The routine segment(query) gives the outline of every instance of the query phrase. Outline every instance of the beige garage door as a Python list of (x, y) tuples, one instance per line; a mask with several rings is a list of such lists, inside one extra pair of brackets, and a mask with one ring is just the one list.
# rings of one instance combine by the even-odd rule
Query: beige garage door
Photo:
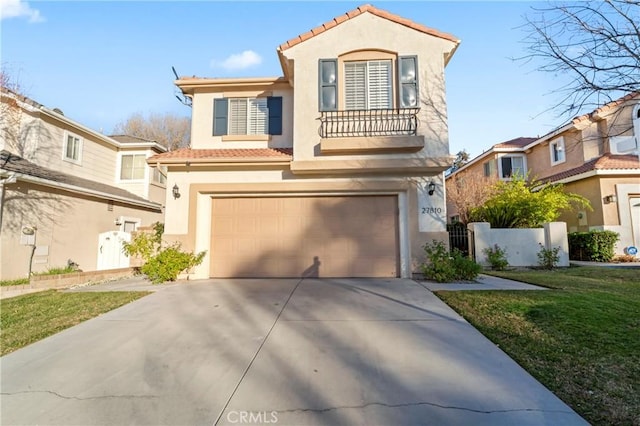
[(397, 202), (397, 196), (354, 196), (346, 197), (328, 196), (322, 197), (216, 198), (212, 199), (211, 267), (210, 273), (211, 277), (298, 277), (305, 276), (328, 277), (395, 277), (399, 274)]

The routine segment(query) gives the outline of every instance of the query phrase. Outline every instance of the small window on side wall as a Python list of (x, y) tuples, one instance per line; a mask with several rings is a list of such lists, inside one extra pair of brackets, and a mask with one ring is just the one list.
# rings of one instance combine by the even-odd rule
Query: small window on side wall
[(63, 159), (67, 161), (80, 164), (81, 163), (82, 147), (82, 138), (76, 135), (69, 133), (65, 133), (65, 140), (63, 150)]
[(490, 177), (494, 175), (495, 169), (495, 164), (494, 160), (490, 160), (484, 163), (483, 164), (484, 172), (484, 176), (486, 177)]
[(554, 165), (562, 163), (566, 161), (565, 152), (565, 147), (564, 140), (561, 136), (560, 138), (556, 139), (549, 144), (550, 150), (550, 154), (551, 164)]

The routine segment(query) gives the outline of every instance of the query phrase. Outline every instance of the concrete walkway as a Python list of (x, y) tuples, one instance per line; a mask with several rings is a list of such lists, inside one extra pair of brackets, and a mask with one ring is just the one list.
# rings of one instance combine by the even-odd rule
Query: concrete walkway
[(1, 425), (98, 425), (208, 425), (250, 423), (257, 424), (392, 425), (429, 424), (440, 425), (587, 425), (585, 421), (422, 285), (410, 280), (305, 279), (307, 280), (209, 280), (155, 287), (157, 292), (1, 358)]
[(471, 282), (451, 283), (440, 283), (429, 281), (420, 281), (420, 284), (431, 291), (458, 291), (481, 290), (548, 290), (547, 288), (488, 275), (480, 274), (476, 280)]

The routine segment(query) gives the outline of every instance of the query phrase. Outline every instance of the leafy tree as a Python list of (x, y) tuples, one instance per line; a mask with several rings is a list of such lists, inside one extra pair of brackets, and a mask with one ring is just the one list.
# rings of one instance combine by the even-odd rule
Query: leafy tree
[(471, 214), (471, 220), (479, 222), (489, 222), (493, 228), (533, 228), (540, 227), (545, 223), (557, 220), (561, 213), (566, 210), (574, 210), (580, 208), (591, 208), (588, 200), (580, 195), (565, 192), (563, 184), (542, 184), (534, 180), (529, 182), (522, 176), (517, 176), (509, 181), (496, 181), (492, 187), (492, 194), (482, 206), (472, 209)]
[(595, 108), (627, 93), (640, 90), (640, 0), (606, 0), (604, 1), (584, 1), (565, 3), (550, 3), (548, 7), (536, 8), (527, 16), (525, 26), (529, 36), (524, 40), (528, 54), (520, 59), (529, 60), (536, 64), (537, 70), (551, 73), (560, 77), (565, 76), (569, 77), (569, 82), (553, 91), (561, 95), (555, 107), (561, 115), (573, 116), (585, 108)]
[(114, 134), (125, 134), (155, 141), (171, 150), (190, 146), (190, 118), (178, 116), (169, 113), (163, 114), (150, 114), (147, 118), (139, 113), (135, 113), (124, 121), (116, 125), (113, 131)]
[(464, 150), (462, 150), (457, 153), (451, 168), (450, 172), (456, 171), (464, 165), (469, 161), (470, 157), (469, 153)]

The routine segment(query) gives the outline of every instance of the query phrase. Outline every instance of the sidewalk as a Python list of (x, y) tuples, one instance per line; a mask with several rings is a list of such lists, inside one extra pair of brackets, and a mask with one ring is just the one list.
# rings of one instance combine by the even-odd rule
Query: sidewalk
[(429, 281), (418, 281), (421, 285), (431, 291), (458, 291), (481, 290), (548, 290), (547, 288), (488, 275), (480, 274), (476, 280), (471, 282), (447, 283), (440, 283)]

